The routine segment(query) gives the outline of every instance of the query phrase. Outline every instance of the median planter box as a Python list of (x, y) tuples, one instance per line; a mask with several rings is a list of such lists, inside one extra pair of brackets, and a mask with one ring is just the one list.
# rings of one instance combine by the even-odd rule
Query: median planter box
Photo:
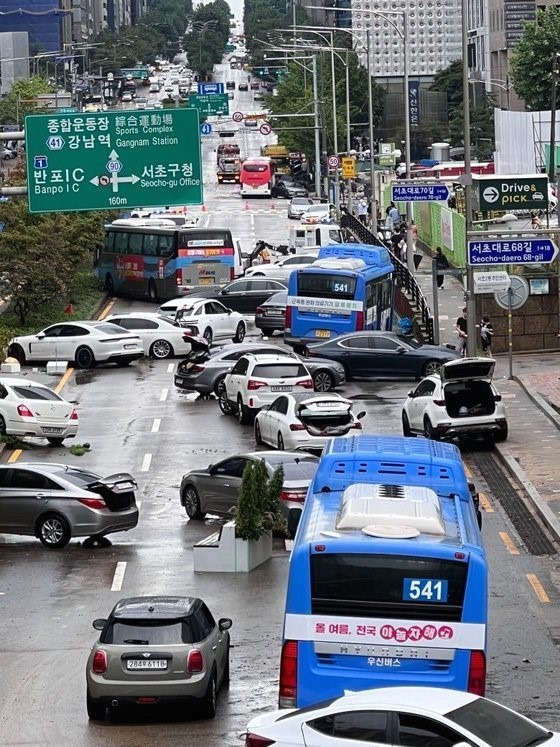
[(272, 534), (266, 534), (256, 541), (247, 541), (235, 537), (235, 521), (230, 521), (223, 525), (220, 532), (210, 536), (193, 547), (193, 566), (195, 572), (249, 572), (272, 557)]

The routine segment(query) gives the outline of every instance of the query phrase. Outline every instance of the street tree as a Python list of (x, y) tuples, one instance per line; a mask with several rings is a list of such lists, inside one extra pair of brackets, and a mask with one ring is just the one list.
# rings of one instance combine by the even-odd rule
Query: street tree
[(35, 76), (30, 79), (17, 81), (13, 84), (8, 94), (0, 100), (0, 124), (15, 124), (22, 125), (25, 116), (32, 113), (36, 113), (37, 108), (36, 104), (38, 95), (52, 92), (53, 88), (45, 79), (39, 76)]
[(200, 4), (193, 15), (189, 33), (185, 37), (184, 46), (189, 62), (198, 72), (200, 76), (206, 76), (212, 72), (213, 66), (222, 60), (229, 37), (230, 29), (230, 8), (225, 0), (215, 0), (204, 5)]
[(510, 66), (510, 76), (515, 91), (519, 97), (523, 99), (528, 109), (537, 110), (547, 110), (551, 109), (552, 69), (557, 56), (560, 52), (560, 7), (553, 5), (537, 11), (536, 21), (525, 23), (523, 34), (512, 51)]

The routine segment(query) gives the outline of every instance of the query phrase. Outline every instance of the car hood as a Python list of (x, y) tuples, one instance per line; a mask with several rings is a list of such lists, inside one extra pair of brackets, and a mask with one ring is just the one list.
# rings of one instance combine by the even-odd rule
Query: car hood
[(488, 358), (461, 358), (444, 364), (440, 370), (440, 377), (442, 382), (446, 383), (468, 379), (473, 381), (473, 379), (491, 382), (495, 367), (495, 360)]

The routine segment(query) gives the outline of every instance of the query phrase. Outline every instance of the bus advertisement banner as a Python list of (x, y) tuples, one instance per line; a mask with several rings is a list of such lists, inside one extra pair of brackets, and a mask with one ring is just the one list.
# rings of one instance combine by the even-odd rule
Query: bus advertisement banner
[(364, 306), (363, 302), (336, 298), (331, 299), (310, 297), (294, 296), (289, 295), (287, 299), (287, 303), (300, 309), (310, 309), (314, 311), (320, 310), (331, 311), (339, 313), (351, 313), (357, 311), (363, 311)]

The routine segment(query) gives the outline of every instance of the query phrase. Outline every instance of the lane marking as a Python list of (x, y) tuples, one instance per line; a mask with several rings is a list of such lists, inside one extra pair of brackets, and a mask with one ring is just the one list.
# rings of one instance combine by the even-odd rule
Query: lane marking
[(71, 376), (74, 372), (74, 367), (69, 367), (66, 371), (57, 385), (54, 389), (54, 393), (58, 395), (64, 387)]
[(166, 401), (168, 394), (169, 390), (167, 389), (162, 389), (160, 397), (160, 401)]
[(160, 427), (161, 421), (161, 419), (157, 418), (155, 418), (152, 425), (151, 432), (154, 433), (158, 432)]
[(479, 492), (479, 500), (482, 507), (484, 511), (490, 513), (494, 512), (494, 510), (488, 498), (485, 493), (481, 492)]
[(117, 299), (113, 299), (103, 308), (98, 317), (98, 320), (101, 321), (107, 316), (109, 312), (115, 304)]
[(21, 455), (22, 454), (22, 450), (20, 449), (16, 449), (11, 455), (8, 460), (8, 463), (13, 463), (17, 461)]
[(468, 478), (471, 479), (472, 479), (472, 473), (469, 467), (465, 464), (464, 465), (465, 473)]
[(167, 373), (172, 373), (174, 369), (175, 365), (174, 363), (169, 363), (167, 369)]
[(550, 603), (550, 599), (544, 589), (539, 580), (535, 574), (526, 574), (526, 576), (535, 593), (537, 597), (541, 603)]
[(141, 471), (143, 472), (147, 472), (149, 470), (152, 458), (152, 453), (148, 453), (144, 455), (141, 467)]
[(126, 561), (117, 562), (112, 582), (111, 591), (120, 591), (122, 587), (123, 582), (126, 569), (127, 563)]
[(514, 542), (510, 536), (507, 532), (499, 532), (499, 536), (510, 554), (515, 555), (520, 555), (519, 551)]

